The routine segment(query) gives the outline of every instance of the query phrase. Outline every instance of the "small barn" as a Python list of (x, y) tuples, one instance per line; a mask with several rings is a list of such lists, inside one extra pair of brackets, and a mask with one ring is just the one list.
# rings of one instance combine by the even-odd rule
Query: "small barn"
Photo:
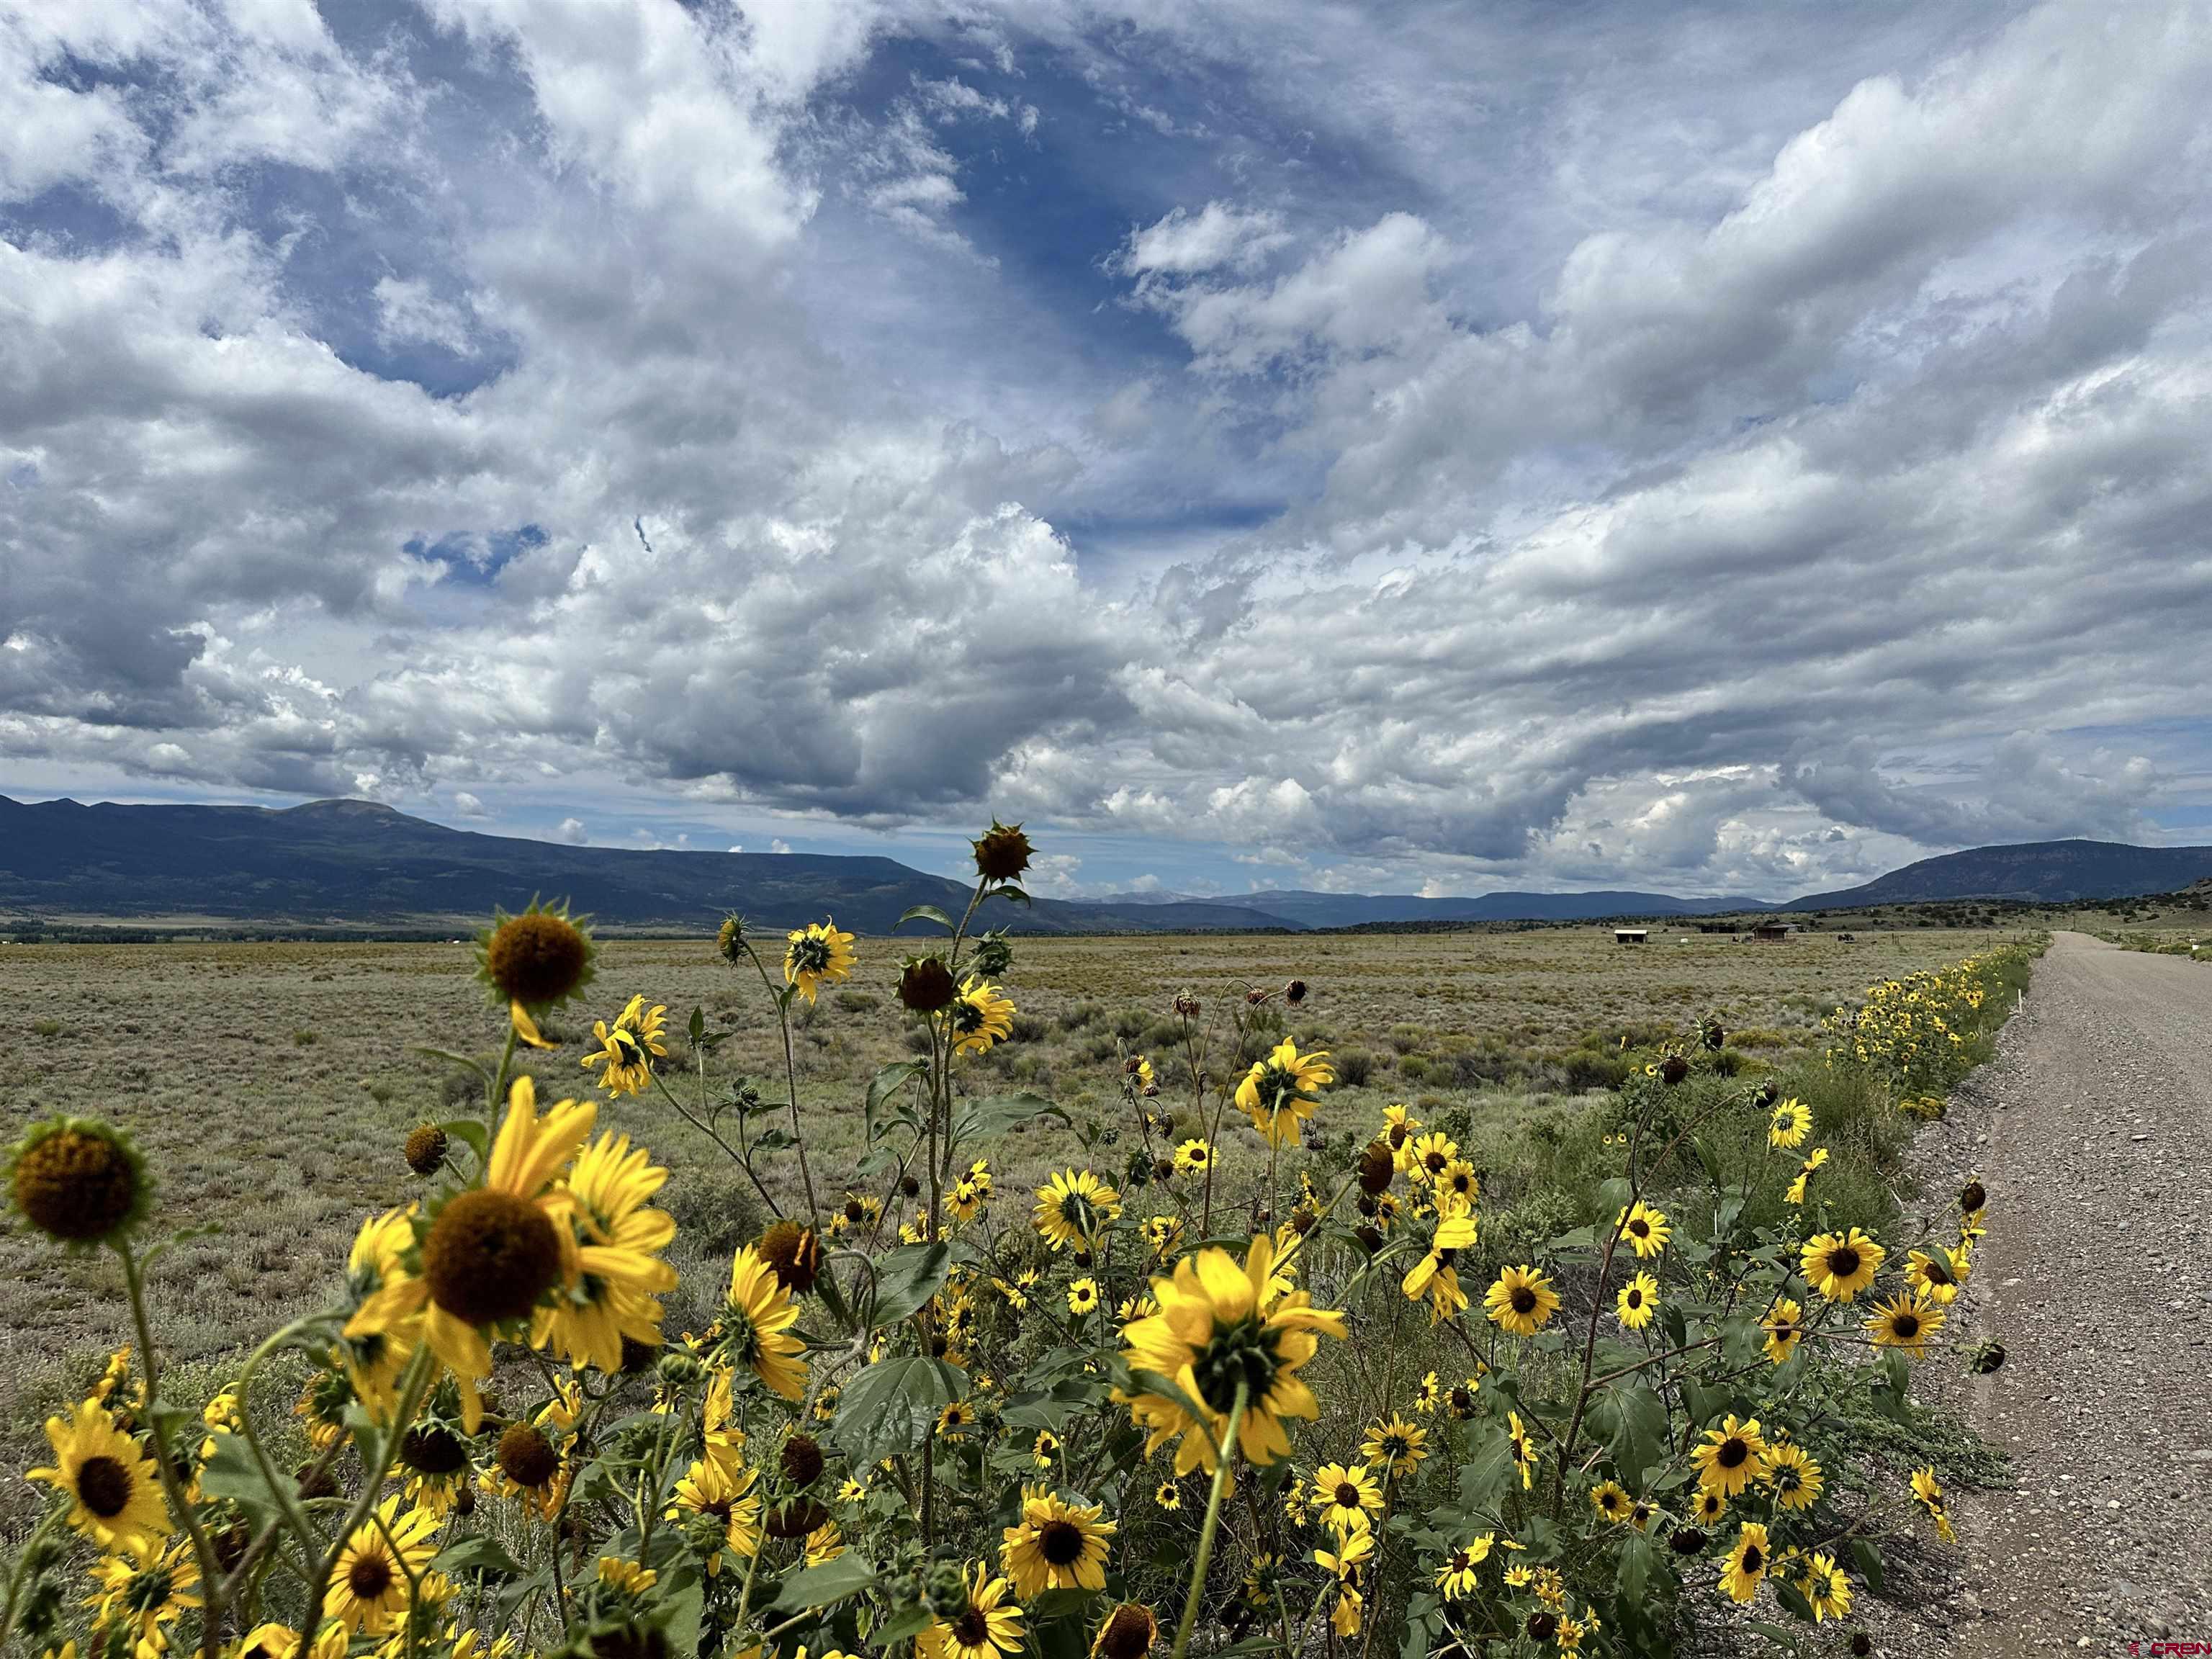
[(1797, 930), (1795, 924), (1778, 921), (1765, 921), (1758, 924), (1753, 930), (1753, 938), (1768, 942), (1782, 942), (1792, 938)]
[(1648, 928), (1622, 927), (1614, 929), (1614, 936), (1617, 945), (1641, 945), (1648, 942), (1649, 932)]

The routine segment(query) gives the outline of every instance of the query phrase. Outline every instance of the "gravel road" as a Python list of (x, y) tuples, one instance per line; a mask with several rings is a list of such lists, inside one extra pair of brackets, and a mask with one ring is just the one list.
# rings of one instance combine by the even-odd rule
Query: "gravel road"
[(1953, 1504), (1965, 1551), (1948, 1586), (1929, 1582), (1929, 1602), (1881, 1634), (1890, 1652), (1959, 1654), (1974, 1659), (2065, 1650), (2118, 1655), (2212, 1651), (2212, 966), (2122, 950), (2083, 935), (2062, 932), (2035, 970), (2023, 1011), (2006, 1029), (1998, 1060), (1971, 1079), (1916, 1155), (1929, 1210), (1946, 1203), (1970, 1170), (1989, 1188), (1989, 1232), (1962, 1307), (1962, 1342), (1993, 1337), (2008, 1351), (2002, 1370), (1956, 1385), (1952, 1402), (2012, 1457), (2014, 1489), (1962, 1495)]

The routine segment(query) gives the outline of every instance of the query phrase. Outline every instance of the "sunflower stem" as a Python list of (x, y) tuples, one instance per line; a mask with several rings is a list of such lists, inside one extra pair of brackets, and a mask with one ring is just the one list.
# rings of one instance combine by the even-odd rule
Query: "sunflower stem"
[(143, 1362), (144, 1391), (155, 1465), (171, 1515), (188, 1533), (205, 1595), (202, 1636), (203, 1659), (216, 1659), (222, 1621), (222, 1574), (212, 1546), (173, 1467), (168, 1439), (162, 1431), (157, 1407), (159, 1369), (146, 1307), (141, 1266), (126, 1237), (114, 1245), (125, 1268), (128, 1297)]
[(349, 1540), (375, 1507), (407, 1425), (412, 1423), (438, 1368), (434, 1352), (425, 1340), (410, 1358), (389, 1433), (382, 1437), (375, 1468), (364, 1469), (363, 1488), (323, 1556), (307, 1588), (307, 1604), (301, 1629), (307, 1634), (302, 1640), (311, 1644), (321, 1623), (322, 1610), (331, 1572)]
[(787, 1072), (787, 1097), (792, 1128), (812, 1227), (818, 1237), (823, 1226), (802, 1128), (797, 1097), (795, 1050), (790, 1024), (788, 995), (777, 994), (763, 961), (748, 939), (745, 948), (776, 1007), (779, 1015)]
[(1241, 1381), (1217, 1451), (1215, 1469), (1192, 1573), (1170, 1659), (1184, 1659), (1194, 1626), (1218, 1527), (1222, 1502), (1238, 1442), (1238, 1434), (1249, 1397), (1249, 1385)]

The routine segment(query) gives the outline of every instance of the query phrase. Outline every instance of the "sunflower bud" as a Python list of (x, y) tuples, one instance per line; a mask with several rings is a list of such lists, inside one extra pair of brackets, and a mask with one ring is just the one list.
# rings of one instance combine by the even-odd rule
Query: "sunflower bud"
[(2006, 1358), (2006, 1350), (2001, 1342), (1988, 1340), (1974, 1348), (1968, 1356), (1969, 1368), (1977, 1374), (1988, 1375), (2002, 1367)]
[(32, 1125), (14, 1152), (9, 1185), (15, 1206), (32, 1224), (59, 1243), (85, 1245), (115, 1242), (143, 1218), (150, 1187), (138, 1151), (120, 1131), (89, 1119), (58, 1118)]
[(684, 1349), (671, 1349), (662, 1352), (655, 1363), (655, 1372), (659, 1382), (671, 1389), (681, 1389), (695, 1384), (705, 1376), (706, 1367), (697, 1356)]
[(1862, 1630), (1854, 1632), (1850, 1638), (1849, 1651), (1857, 1659), (1866, 1659), (1873, 1651), (1872, 1641), (1869, 1633)]
[(968, 1598), (967, 1586), (958, 1563), (948, 1560), (939, 1560), (932, 1564), (923, 1585), (923, 1596), (933, 1611), (941, 1618), (952, 1618), (966, 1608)]
[(404, 1156), (410, 1168), (416, 1174), (426, 1178), (434, 1175), (443, 1167), (449, 1147), (449, 1141), (445, 1129), (434, 1124), (424, 1123), (418, 1126), (409, 1133), (404, 1145)]
[(1971, 1214), (1984, 1208), (1988, 1201), (1984, 1185), (1978, 1179), (1970, 1179), (1962, 1188), (1959, 1195), (1959, 1204), (1962, 1212)]
[(990, 830), (971, 843), (978, 874), (989, 883), (1012, 882), (1029, 868), (1034, 848), (1019, 825), (1006, 826), (994, 818)]
[(414, 1473), (432, 1475), (449, 1475), (465, 1468), (469, 1461), (466, 1447), (459, 1437), (435, 1423), (422, 1423), (410, 1428), (403, 1438), (400, 1451), (400, 1461)]
[(745, 926), (743, 917), (734, 913), (726, 915), (719, 927), (716, 940), (716, 949), (719, 955), (733, 965), (742, 961), (745, 954)]
[(951, 970), (940, 957), (932, 954), (908, 960), (902, 969), (897, 991), (900, 1003), (911, 1012), (926, 1014), (939, 1012), (952, 1003), (957, 988)]
[(1001, 930), (987, 933), (975, 944), (969, 962), (975, 975), (985, 979), (996, 979), (1003, 977), (1013, 963), (1013, 948)]
[(1378, 1195), (1389, 1188), (1395, 1174), (1395, 1160), (1391, 1146), (1380, 1137), (1368, 1144), (1361, 1154), (1358, 1166), (1358, 1184), (1362, 1191), (1371, 1195)]

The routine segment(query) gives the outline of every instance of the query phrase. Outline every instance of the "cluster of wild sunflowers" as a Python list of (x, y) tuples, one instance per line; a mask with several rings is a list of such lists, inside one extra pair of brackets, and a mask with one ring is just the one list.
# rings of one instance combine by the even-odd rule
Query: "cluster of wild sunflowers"
[(1973, 1062), (1967, 1052), (1976, 1023), (1998, 972), (2033, 952), (2027, 945), (2008, 945), (1971, 957), (1944, 969), (1923, 970), (1869, 987), (1858, 1007), (1838, 1009), (1825, 1024), (1829, 1063), (1868, 1067), (1883, 1075), (1917, 1116), (1940, 1116), (1942, 1096)]
[[(1968, 1188), (1955, 1242), (1895, 1250), (1827, 1216), (1812, 1110), (1750, 1086), (1682, 1111), (1673, 1073), (1632, 1078), (1615, 1103), (1624, 1173), (1607, 1185), (1606, 1216), (1512, 1263), (1481, 1255), (1482, 1171), (1451, 1133), (1394, 1104), (1368, 1129), (1327, 1123), (1331, 1060), (1282, 1029), (1304, 984), (1174, 999), (1175, 1053), (1121, 1055), (1111, 1114), (1083, 1122), (1036, 1094), (991, 1092), (980, 1058), (1013, 1034), (1010, 940), (972, 929), (988, 902), (1018, 902), (1032, 848), (1019, 827), (997, 824), (974, 843), (977, 878), (964, 915), (912, 911), (945, 938), (896, 965), (896, 998), (918, 1038), (865, 1091), (866, 1150), (848, 1168), (817, 1172), (791, 1052), (794, 1007), (859, 971), (854, 937), (826, 920), (787, 933), (778, 971), (741, 918), (721, 927), (719, 954), (758, 977), (785, 1039), (781, 1098), (709, 1075), (718, 1032), (638, 996), (592, 1025), (592, 1097), (544, 1101), (528, 1062), (550, 1012), (589, 993), (597, 953), (587, 927), (556, 908), (498, 916), (479, 940), (479, 975), (503, 1016), (498, 1059), (479, 1060), (485, 1115), (419, 1126), (403, 1149), (422, 1191), (362, 1224), (332, 1305), (271, 1334), (200, 1410), (179, 1401), (161, 1365), (147, 1285), (149, 1176), (125, 1133), (82, 1119), (35, 1125), (13, 1155), (15, 1206), (51, 1239), (120, 1259), (137, 1337), (78, 1405), (49, 1422), (52, 1502), (9, 1574), (0, 1637), (68, 1659), (147, 1659), (189, 1645), (209, 1659), (501, 1659), (510, 1655), (774, 1659), (1201, 1652), (1628, 1653), (1662, 1650), (1694, 1607), (1759, 1600), (1817, 1624), (1847, 1615), (1857, 1582), (1879, 1573), (1882, 1516), (1841, 1502), (1835, 1469), (1859, 1457), (1845, 1404), (1905, 1414), (1905, 1360), (1924, 1355), (1972, 1268), (1984, 1197)], [(670, 1173), (611, 1120), (648, 1090), (743, 1170), (774, 1219), (735, 1253), (701, 1329), (667, 1329), (674, 1221), (653, 1204)], [(1677, 1156), (1720, 1119), (1766, 1139), (1757, 1177), (1687, 1213)], [(1056, 1121), (1083, 1149), (1007, 1206), (1000, 1138)], [(1779, 1224), (1742, 1222), (1761, 1182), (1787, 1188)], [(1910, 1488), (1948, 1540), (1951, 1525), (1932, 1466)]]

